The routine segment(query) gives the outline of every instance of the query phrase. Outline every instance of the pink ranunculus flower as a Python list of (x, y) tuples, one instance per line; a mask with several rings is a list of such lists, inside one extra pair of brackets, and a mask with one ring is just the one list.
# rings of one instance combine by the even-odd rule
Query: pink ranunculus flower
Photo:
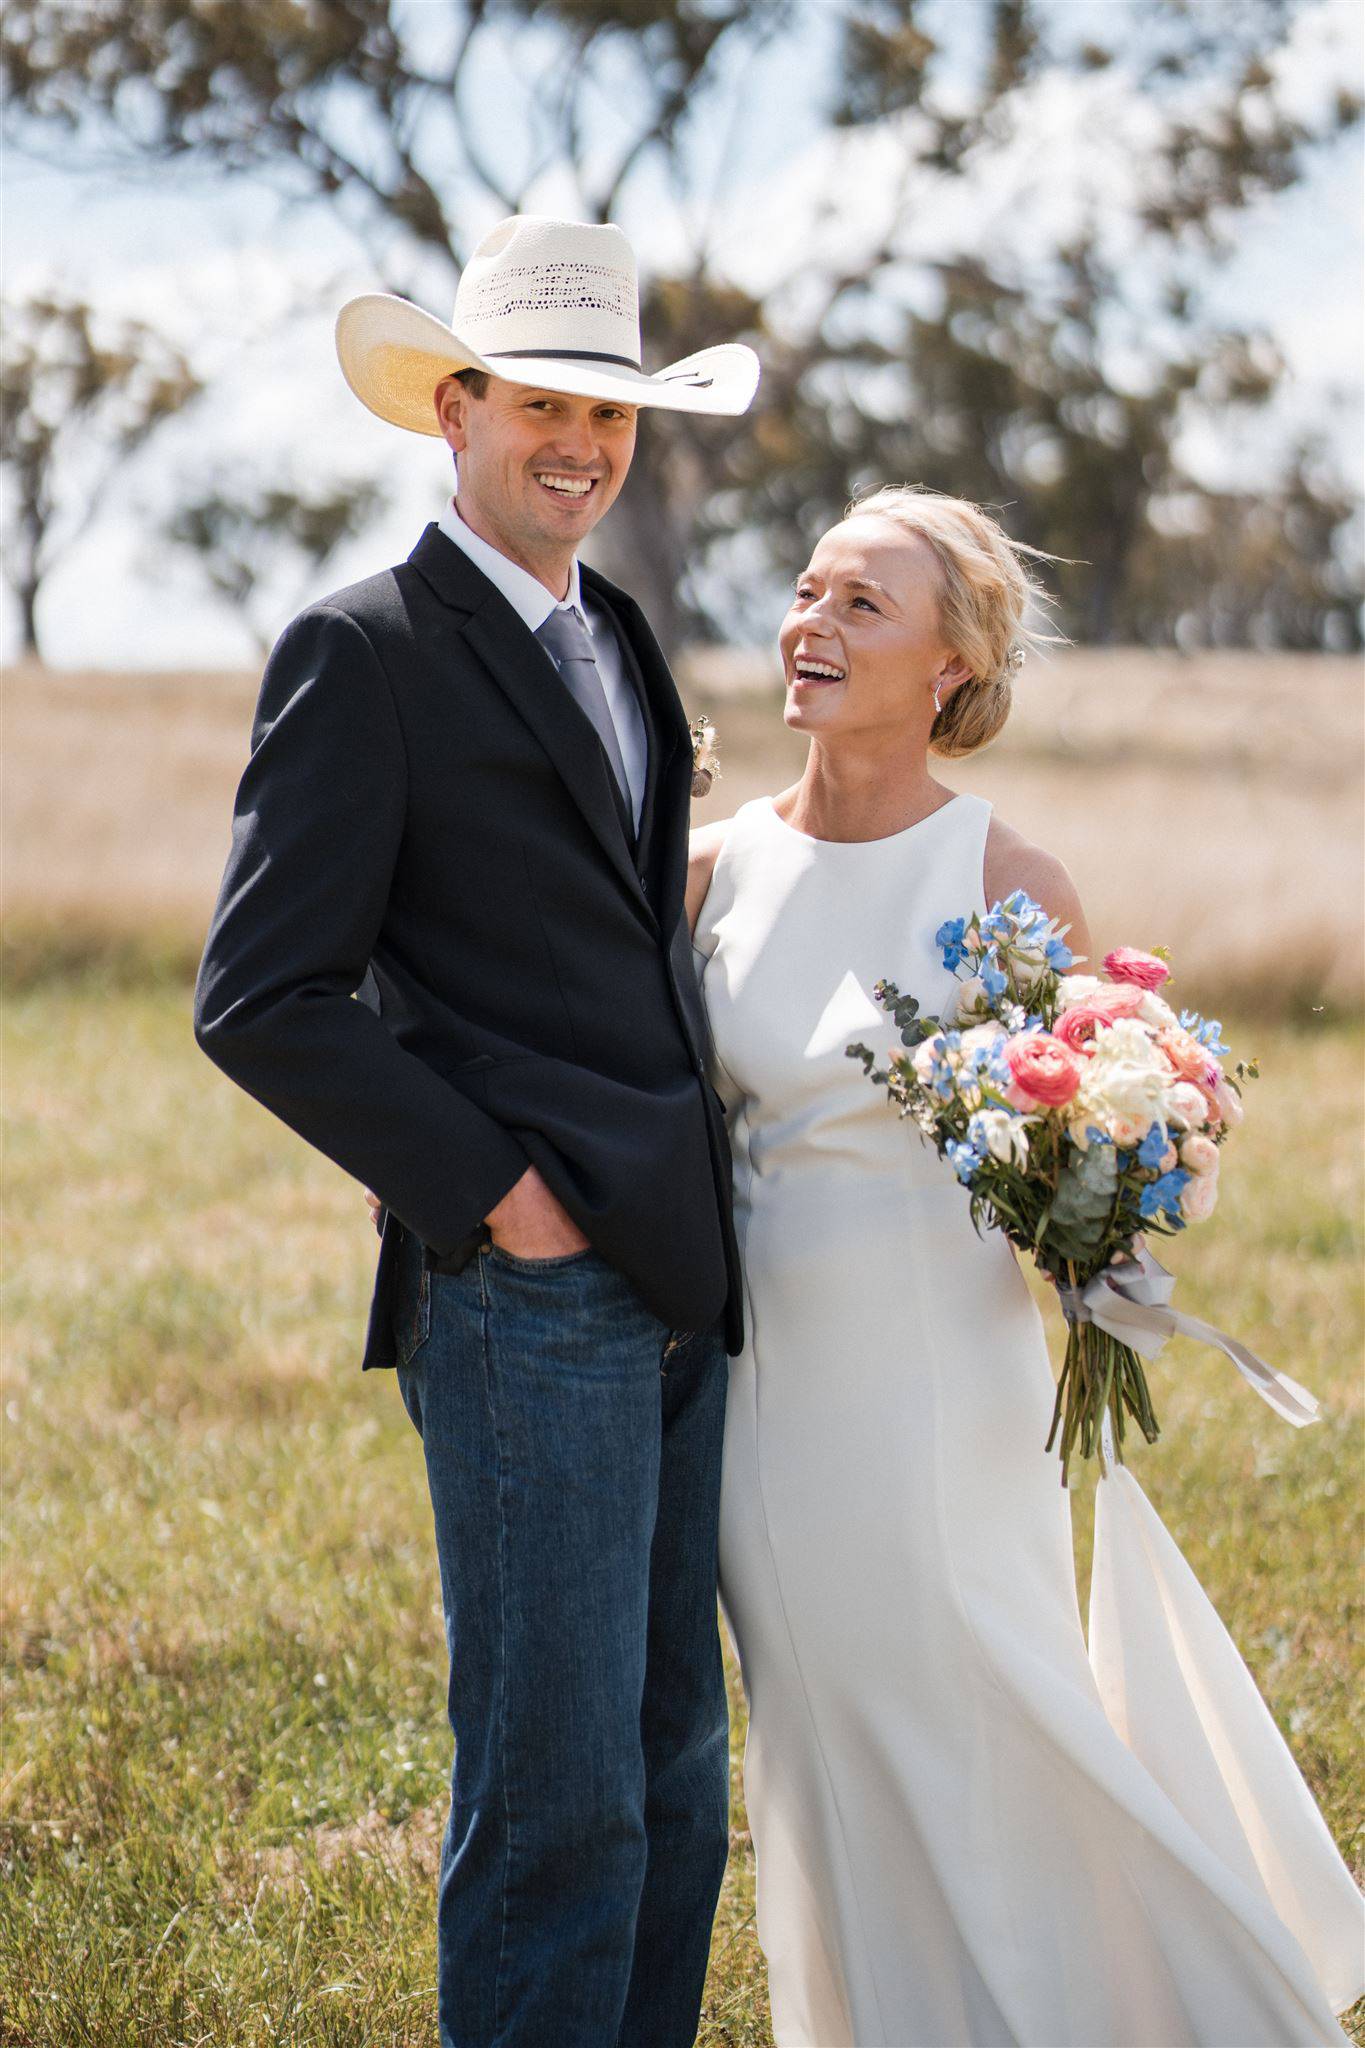
[(1141, 1144), (1150, 1125), (1145, 1118), (1118, 1112), (1106, 1119), (1107, 1132), (1117, 1147), (1134, 1148)]
[(1013, 1084), (1008, 1093), (1012, 1104), (1023, 1109), (1057, 1107), (1071, 1101), (1080, 1086), (1081, 1067), (1075, 1053), (1049, 1032), (1027, 1032), (1008, 1039), (1004, 1053)]
[(1142, 1007), (1146, 993), (1143, 988), (1131, 983), (1119, 983), (1108, 987), (1101, 987), (1091, 999), (1088, 1006), (1095, 1010), (1109, 1022), (1138, 1014)]
[(1156, 990), (1169, 978), (1170, 970), (1166, 963), (1155, 955), (1132, 948), (1120, 947), (1104, 956), (1103, 967), (1114, 982), (1134, 984), (1141, 990)]
[(1213, 1213), (1218, 1197), (1218, 1175), (1214, 1173), (1194, 1175), (1186, 1184), (1181, 1194), (1180, 1207), (1183, 1218), (1188, 1222), (1197, 1222), (1205, 1220)]
[(1168, 1142), (1158, 1162), (1158, 1170), (1162, 1173), (1168, 1172), (1175, 1168), (1179, 1162), (1179, 1153), (1174, 1143)]
[(1109, 1021), (1091, 1003), (1083, 1003), (1062, 1011), (1057, 1017), (1053, 1027), (1053, 1035), (1074, 1054), (1088, 1057), (1096, 1030)]
[(1179, 1147), (1179, 1162), (1195, 1175), (1202, 1176), (1217, 1172), (1219, 1165), (1219, 1148), (1212, 1139), (1200, 1132), (1192, 1132), (1181, 1140)]

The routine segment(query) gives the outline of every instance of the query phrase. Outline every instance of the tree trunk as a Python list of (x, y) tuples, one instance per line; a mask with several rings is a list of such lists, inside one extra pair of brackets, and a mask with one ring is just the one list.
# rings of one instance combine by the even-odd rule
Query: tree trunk
[(686, 566), (685, 523), (672, 500), (678, 488), (668, 450), (647, 414), (641, 421), (641, 436), (626, 486), (583, 552), (591, 565), (627, 592), (641, 607), (667, 659), (674, 658), (684, 637), (684, 617), (678, 591)]
[(36, 621), (36, 602), (39, 586), (37, 579), (25, 576), (15, 588), (20, 610), (21, 632), (21, 655), (41, 660)]

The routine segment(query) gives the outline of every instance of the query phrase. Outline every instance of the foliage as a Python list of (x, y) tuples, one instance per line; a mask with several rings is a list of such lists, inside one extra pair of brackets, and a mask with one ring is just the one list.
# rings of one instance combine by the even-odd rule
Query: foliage
[(275, 606), (258, 614), (252, 609), (259, 587), (272, 594), (278, 589), (282, 557), (291, 553), (306, 566), (309, 584), (343, 541), (358, 535), (385, 502), (384, 493), (371, 483), (350, 481), (311, 489), (247, 481), (220, 483), (181, 506), (163, 528), (167, 540), (193, 554), (208, 584), (221, 595), (252, 631), (263, 655), (272, 642)]
[(85, 302), (62, 294), (42, 293), (3, 308), (3, 339), (0, 343), (0, 459), (8, 479), (13, 508), (5, 569), (20, 604), (24, 653), (38, 651), (36, 605), (44, 577), (98, 511), (104, 492), (161, 423), (177, 414), (200, 393), (202, 386), (186, 357), (141, 321), (104, 322)]
[[(1212, 490), (1181, 453), (1185, 427), (1202, 415), (1228, 436), (1276, 390), (1282, 367), (1268, 341), (1211, 313), (1206, 289), (1245, 209), (1300, 179), (1313, 153), (1359, 120), (1359, 95), (1343, 86), (1311, 117), (1289, 99), (1279, 64), (1307, 13), (1305, 0), (1251, 0), (1235, 10), (1168, 0), (1095, 12), (1000, 0), (974, 11), (909, 0), (466, 0), (447, 9), (409, 9), (396, 0), (11, 0), (0, 37), (16, 132), (29, 143), (56, 128), (120, 166), (190, 159), (269, 178), (287, 192), (336, 202), (393, 289), (460, 266), (491, 211), (533, 210), (547, 170), (564, 210), (643, 224), (646, 352), (656, 364), (718, 337), (748, 338), (766, 360), (758, 408), (743, 430), (677, 415), (652, 419), (618, 513), (598, 536), (600, 563), (640, 597), (666, 645), (768, 621), (767, 570), (786, 577), (856, 488), (907, 478), (1007, 506), (1018, 536), (1069, 560), (1061, 583), (1073, 628), (1084, 638), (1354, 645), (1361, 578), (1345, 534), (1350, 507), (1330, 473), (1299, 460), (1253, 495)], [(801, 79), (793, 118), (864, 156), (833, 154), (796, 275), (740, 285), (725, 138), (744, 130), (754, 79)], [(1063, 85), (1125, 176), (1100, 202), (1060, 169), (1041, 208), (1023, 173)], [(959, 195), (1014, 191), (1003, 229)], [(1279, 535), (1275, 589), (1261, 596), (1265, 526)], [(688, 253), (652, 265), (650, 229)], [(962, 223), (943, 246), (925, 228), (956, 214)]]

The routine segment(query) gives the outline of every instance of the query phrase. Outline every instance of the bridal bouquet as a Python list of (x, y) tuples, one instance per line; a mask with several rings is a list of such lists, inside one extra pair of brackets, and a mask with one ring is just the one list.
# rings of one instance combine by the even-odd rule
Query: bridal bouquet
[(1265, 1397), (1292, 1422), (1313, 1420), (1313, 1398), (1221, 1332), (1167, 1307), (1172, 1277), (1136, 1244), (1141, 1234), (1171, 1235), (1211, 1215), (1218, 1197), (1220, 1149), (1242, 1118), (1242, 1083), (1258, 1071), (1253, 1061), (1225, 1072), (1220, 1023), (1185, 1008), (1177, 1014), (1160, 993), (1171, 972), (1163, 955), (1121, 948), (1105, 956), (1103, 976), (1068, 974), (1074, 960), (1060, 927), (1020, 890), (986, 914), (948, 920), (934, 938), (959, 981), (955, 1007), (942, 1021), (926, 1020), (892, 982), (878, 982), (874, 994), (894, 1020), (906, 1049), (881, 1070), (867, 1046), (848, 1048), (969, 1189), (973, 1223), (997, 1226), (1056, 1282), (1070, 1329), (1047, 1449), (1059, 1440), (1064, 1485), (1075, 1449), (1085, 1458), (1099, 1450), (1106, 1416), (1111, 1420), (1113, 1453), (1121, 1463), (1126, 1417), (1152, 1442), (1159, 1434), (1143, 1364), (1177, 1328), (1219, 1344)]

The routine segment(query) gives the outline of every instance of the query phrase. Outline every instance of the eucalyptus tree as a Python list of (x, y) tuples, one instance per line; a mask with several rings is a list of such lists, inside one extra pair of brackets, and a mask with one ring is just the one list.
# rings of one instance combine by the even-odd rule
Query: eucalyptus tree
[[(1143, 7), (922, 0), (454, 0), (447, 8), (377, 0), (9, 0), (0, 35), (15, 137), (28, 148), (59, 134), (65, 158), (119, 166), (205, 163), (333, 204), (366, 248), (380, 284), (433, 303), (496, 214), (536, 209), (621, 220), (641, 250), (646, 356), (660, 363), (723, 335), (750, 340), (767, 366), (757, 409), (738, 429), (676, 416), (650, 420), (601, 564), (637, 592), (666, 640), (769, 623), (772, 574), (798, 564), (813, 532), (864, 482), (918, 478), (1004, 504), (1024, 537), (1076, 561), (1063, 580), (1072, 626), (1098, 639), (1130, 631), (1137, 591), (1147, 635), (1173, 632), (1191, 594), (1163, 582), (1163, 520), (1197, 500), (1212, 544), (1238, 545), (1244, 523), (1181, 454), (1185, 426), (1202, 412), (1226, 428), (1273, 396), (1283, 368), (1270, 341), (1219, 311), (1209, 289), (1249, 207), (1300, 179), (1314, 156), (1359, 120), (1359, 97), (1343, 84), (1304, 107), (1295, 80), (1327, 10), (1316, 0), (1151, 0)], [(1341, 495), (1325, 487), (1310, 543), (1339, 547)], [(1259, 495), (1305, 488), (1292, 461)], [(772, 175), (755, 175), (755, 137)]]

